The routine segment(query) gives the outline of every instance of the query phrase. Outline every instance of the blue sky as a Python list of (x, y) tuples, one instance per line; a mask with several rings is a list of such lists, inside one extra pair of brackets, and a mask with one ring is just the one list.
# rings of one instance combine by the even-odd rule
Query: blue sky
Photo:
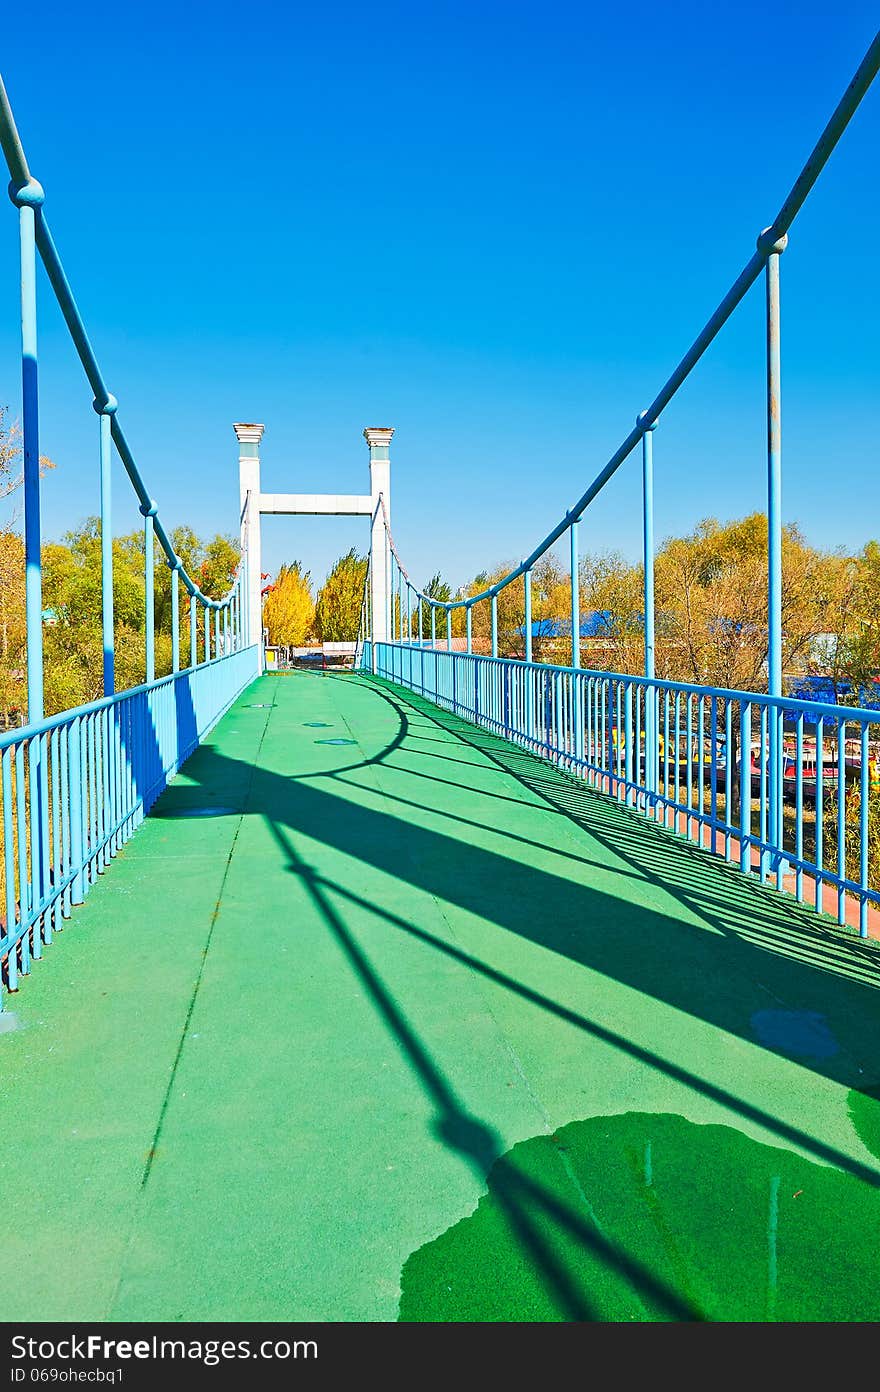
[[(456, 584), (489, 564), (526, 555), (600, 469), (751, 254), (874, 35), (877, 7), (867, 3), (631, 4), (622, 9), (585, 3), (271, 4), (60, 4), (4, 15), (4, 75), (33, 171), (46, 187), (48, 217), (142, 471), (168, 525), (186, 521), (201, 532), (234, 530), (238, 504), (234, 419), (264, 420), (263, 479), (267, 490), (361, 491), (368, 480), (364, 425), (392, 425), (393, 531), (418, 581), (439, 569)], [(783, 261), (784, 510), (816, 544), (856, 546), (880, 531), (877, 407), (880, 376), (880, 184), (880, 86), (869, 94), (794, 228)], [(763, 293), (756, 286), (655, 433), (658, 536), (764, 506)], [(44, 448), (59, 465), (44, 486), (46, 533), (56, 535), (97, 508), (97, 426), (89, 392), (43, 280), (40, 333)], [(264, 533), (267, 569), (299, 556), (320, 580), (338, 552), (367, 541), (361, 520), (269, 519)], [(641, 539), (636, 456), (586, 516), (582, 546), (638, 554)], [(0, 221), (0, 401), (19, 411), (17, 223), (11, 204)], [(119, 531), (138, 522), (120, 467), (116, 485)]]

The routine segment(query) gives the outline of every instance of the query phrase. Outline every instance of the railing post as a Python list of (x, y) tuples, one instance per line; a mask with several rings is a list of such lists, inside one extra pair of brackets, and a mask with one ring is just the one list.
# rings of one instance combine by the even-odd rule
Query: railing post
[(525, 674), (526, 690), (525, 714), (527, 731), (530, 739), (534, 740), (536, 736), (534, 702), (534, 675), (530, 669), (533, 658), (532, 611), (532, 581), (531, 570), (527, 569), (524, 574), (524, 656), (527, 669)]
[(468, 653), (472, 653), (473, 649), (472, 640), (472, 607), (469, 603), (466, 607), (466, 649)]
[(35, 223), (44, 199), (43, 189), (35, 179), (29, 178), (22, 185), (10, 185), (10, 197), (19, 210), (21, 294), (22, 416), (24, 483), (24, 526), (26, 581), (26, 600), (28, 721), (34, 724), (44, 716), (43, 671), (40, 468), (39, 443), (39, 399), (38, 380)]
[(573, 668), (580, 668), (580, 612), (578, 523), (574, 521), (570, 525), (571, 605), (572, 633), (571, 638), (571, 664)]
[(652, 809), (655, 804), (651, 795), (657, 791), (657, 742), (658, 736), (657, 693), (653, 683), (655, 676), (655, 615), (654, 534), (653, 457), (653, 434), (657, 421), (648, 422), (647, 413), (642, 411), (635, 422), (642, 432), (643, 520), (644, 665), (645, 685), (645, 788), (649, 795), (647, 808)]
[(191, 593), (189, 604), (190, 626), (190, 668), (195, 669), (197, 665), (197, 606), (195, 593)]
[[(571, 606), (572, 633), (571, 638), (571, 664), (573, 669), (580, 669), (580, 611), (578, 522), (573, 520), (570, 526)], [(573, 726), (572, 752), (579, 768), (583, 758), (582, 688), (578, 678), (572, 676), (571, 693), (571, 718)]]
[(207, 600), (203, 600), (203, 616), (204, 638), (204, 661), (206, 665), (211, 659), (210, 624), (210, 612)]
[(451, 608), (447, 606), (446, 611), (447, 643), (447, 651), (452, 652), (452, 613)]
[[(769, 228), (758, 238), (758, 248), (766, 257), (766, 320), (768, 507), (768, 693), (772, 696), (782, 696), (782, 501), (780, 279), (779, 259), (787, 244), (787, 235), (768, 243)], [(776, 871), (778, 887), (782, 887), (785, 865), (781, 855), (783, 834), (782, 709), (772, 705), (768, 710), (769, 757), (768, 761), (770, 811), (768, 837), (776, 852), (772, 869)]]
[[(85, 890), (84, 859), (83, 792), (81, 732), (81, 717), (73, 717), (69, 728), (67, 773), (69, 781), (68, 797), (70, 848), (70, 863), (73, 874), (71, 890), (71, 903), (80, 905), (84, 900)], [(133, 758), (130, 750), (128, 758)]]
[(493, 593), (491, 597), (491, 655), (497, 658), (498, 654), (498, 635), (497, 612), (497, 594)]
[(177, 674), (180, 669), (179, 651), (180, 635), (179, 590), (179, 573), (181, 565), (180, 558), (175, 555), (175, 562), (170, 566), (171, 574), (171, 600), (172, 650), (172, 673)]
[[(253, 641), (250, 631), (249, 578), (249, 560), (246, 552), (242, 548), (241, 576), (241, 603), (242, 625), (242, 640), (245, 647), (251, 646)], [(250, 504), (248, 499), (242, 530), (243, 537), (249, 530), (249, 516)]]
[(396, 559), (392, 550), (389, 553), (388, 574), (389, 584), (389, 641), (395, 642), (395, 576)]
[(436, 606), (432, 600), (431, 607), (431, 629), (432, 651), (436, 649)]
[[(33, 724), (44, 717), (40, 479), (36, 277), (36, 223), (44, 197), (43, 188), (29, 175), (23, 182), (10, 184), (10, 196), (19, 210), (23, 461), (24, 481), (25, 605), (26, 627), (28, 723)], [(43, 740), (37, 740), (31, 747), (29, 771), (31, 792), (30, 814), (32, 830), (48, 825), (48, 770), (43, 754)], [(44, 840), (32, 836), (32, 857), (31, 874), (34, 901), (41, 899), (47, 886), (49, 870)], [(38, 930), (35, 925), (35, 955), (39, 955)]]
[(155, 610), (154, 587), (154, 519), (157, 513), (157, 506), (151, 499), (148, 507), (141, 506), (140, 510), (144, 518), (145, 572), (145, 656), (146, 680), (148, 684), (155, 680)]
[(103, 696), (113, 695), (115, 689), (115, 653), (113, 587), (112, 491), (111, 483), (112, 467), (112, 417), (118, 406), (116, 399), (109, 393), (103, 401), (95, 399), (93, 406), (99, 417), (100, 437), (101, 588), (102, 592), (103, 682)]

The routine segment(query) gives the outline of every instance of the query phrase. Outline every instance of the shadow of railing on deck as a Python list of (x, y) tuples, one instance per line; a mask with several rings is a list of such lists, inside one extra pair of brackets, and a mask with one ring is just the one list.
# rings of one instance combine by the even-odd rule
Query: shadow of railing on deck
[[(393, 928), (545, 1011), (812, 1155), (880, 1188), (880, 1172), (662, 1054), (648, 1043), (618, 1031), (432, 933), (310, 866), (296, 838), (319, 842), (451, 906), (466, 911), (758, 1046), (750, 1022), (755, 1012), (779, 1004), (826, 1015), (842, 1047), (834, 1057), (798, 1059), (799, 1064), (850, 1088), (871, 1093), (870, 1062), (880, 1058), (880, 953), (817, 925), (794, 905), (769, 903), (767, 892), (727, 870), (721, 862), (642, 824), (624, 809), (520, 751), (408, 696), (374, 686), (363, 689), (392, 707), (399, 727), (379, 753), (339, 768), (291, 777), (263, 767), (252, 768), (212, 747), (201, 747), (185, 767), (189, 785), (249, 787), (245, 812), (265, 818), (290, 873), (316, 906), (437, 1110), (436, 1133), (482, 1178), (494, 1163), (506, 1214), (570, 1318), (592, 1318), (589, 1301), (544, 1242), (535, 1213), (550, 1213), (673, 1319), (701, 1318), (700, 1312), (590, 1225), (575, 1209), (560, 1215), (555, 1194), (526, 1192), (514, 1168), (500, 1165), (498, 1138), (490, 1127), (468, 1113), (346, 922), (339, 902), (373, 913)], [(353, 799), (371, 793), (363, 772), (422, 777), (409, 766), (420, 729), (433, 740), (446, 733), (460, 752), (471, 748), (477, 759), (452, 757), (452, 762), (491, 764), (518, 779), (545, 812), (572, 820), (611, 854), (593, 865), (580, 846), (545, 844), (545, 853), (605, 879), (604, 889), (516, 859), (521, 835), (479, 817), (432, 807), (431, 818), (450, 820), (450, 832), (472, 824), (511, 844), (512, 855), (415, 822), (406, 812), (420, 805), (388, 786), (376, 791), (377, 804), (403, 806), (400, 818)], [(669, 902), (661, 909), (613, 893), (615, 877), (640, 881)], [(173, 819), (192, 797), (192, 787), (167, 790), (154, 814)], [(517, 799), (462, 783), (481, 809)], [(692, 920), (676, 915), (676, 903)]]

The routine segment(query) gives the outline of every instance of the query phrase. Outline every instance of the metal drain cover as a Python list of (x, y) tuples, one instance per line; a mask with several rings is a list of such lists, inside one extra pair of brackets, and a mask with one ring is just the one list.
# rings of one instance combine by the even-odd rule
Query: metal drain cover
[(338, 746), (350, 746), (355, 745), (355, 741), (351, 739), (341, 738), (333, 738), (329, 739), (320, 739), (315, 741), (316, 744)]
[(306, 728), (332, 728), (331, 724), (327, 722), (317, 721), (312, 721), (303, 723)]
[(258, 709), (269, 708), (271, 703), (251, 703), (244, 706), (244, 708), (254, 709)]
[(180, 817), (209, 817), (235, 815), (239, 813), (239, 809), (227, 806), (203, 806), (179, 809), (173, 815)]

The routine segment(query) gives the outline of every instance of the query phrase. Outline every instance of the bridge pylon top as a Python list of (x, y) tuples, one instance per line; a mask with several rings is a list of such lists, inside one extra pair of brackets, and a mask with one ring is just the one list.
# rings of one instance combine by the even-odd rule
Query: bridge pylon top
[(379, 447), (389, 447), (394, 432), (394, 428), (382, 427), (366, 427), (363, 432), (365, 438), (370, 448)]
[(259, 444), (265, 429), (265, 425), (261, 423), (249, 423), (239, 422), (233, 424), (233, 428), (240, 443), (254, 443)]

